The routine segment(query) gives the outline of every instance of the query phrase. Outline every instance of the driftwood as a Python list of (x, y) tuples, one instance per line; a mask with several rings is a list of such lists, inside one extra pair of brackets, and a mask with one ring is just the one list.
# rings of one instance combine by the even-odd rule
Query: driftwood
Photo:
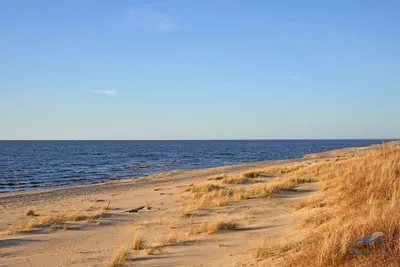
[(137, 207), (137, 208), (126, 211), (126, 213), (137, 213), (139, 211), (144, 209), (146, 207), (144, 206), (139, 206), (141, 207)]

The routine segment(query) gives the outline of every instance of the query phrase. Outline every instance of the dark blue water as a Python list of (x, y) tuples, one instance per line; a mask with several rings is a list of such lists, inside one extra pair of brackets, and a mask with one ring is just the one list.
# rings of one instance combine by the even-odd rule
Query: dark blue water
[(87, 184), (119, 179), (143, 176), (158, 172), (180, 169), (209, 167), (249, 162), (295, 158), (304, 156), (306, 154), (320, 152), (340, 148), (362, 146), (380, 143), (385, 140), (312, 140), (258, 141), (252, 141), (0, 141), (0, 192), (45, 188), (52, 188), (83, 184)]

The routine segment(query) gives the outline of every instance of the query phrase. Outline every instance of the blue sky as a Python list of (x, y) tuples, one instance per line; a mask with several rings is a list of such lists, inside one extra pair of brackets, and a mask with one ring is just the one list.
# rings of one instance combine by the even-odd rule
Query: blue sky
[(147, 0), (95, 0), (41, 1), (1, 0), (0, 6), (0, 139), (251, 139), (344, 138), (400, 138), (400, 21), (398, 17), (400, 1), (336, 0), (316, 1), (254, 0), (155, 1)]

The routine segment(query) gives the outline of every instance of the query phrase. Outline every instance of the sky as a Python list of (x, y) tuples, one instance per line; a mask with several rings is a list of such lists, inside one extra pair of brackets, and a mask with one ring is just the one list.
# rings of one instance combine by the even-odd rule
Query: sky
[(55, 140), (218, 139), (336, 139), (359, 138), (400, 138), (400, 21), (398, 17), (400, 0), (356, 0), (201, 0), (70, 0), (66, 1), (40, 0), (0, 0), (0, 140)]

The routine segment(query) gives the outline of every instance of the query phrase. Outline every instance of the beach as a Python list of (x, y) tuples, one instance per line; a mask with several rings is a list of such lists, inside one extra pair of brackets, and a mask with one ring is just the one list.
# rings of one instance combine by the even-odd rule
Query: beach
[(299, 169), (324, 163), (339, 162), (357, 158), (380, 148), (380, 144), (367, 147), (340, 149), (306, 156), (298, 159), (250, 163), (219, 167), (163, 172), (140, 178), (64, 188), (6, 193), (0, 194), (0, 266), (120, 266), (214, 266), (279, 266), (284, 263), (278, 258), (269, 257), (260, 258), (254, 248), (274, 244), (299, 235), (298, 221), (310, 214), (309, 210), (298, 208), (304, 203), (322, 197), (325, 182), (307, 177), (290, 181), (289, 185), (280, 184), (278, 189), (268, 191), (266, 185), (272, 183), (281, 176)]

